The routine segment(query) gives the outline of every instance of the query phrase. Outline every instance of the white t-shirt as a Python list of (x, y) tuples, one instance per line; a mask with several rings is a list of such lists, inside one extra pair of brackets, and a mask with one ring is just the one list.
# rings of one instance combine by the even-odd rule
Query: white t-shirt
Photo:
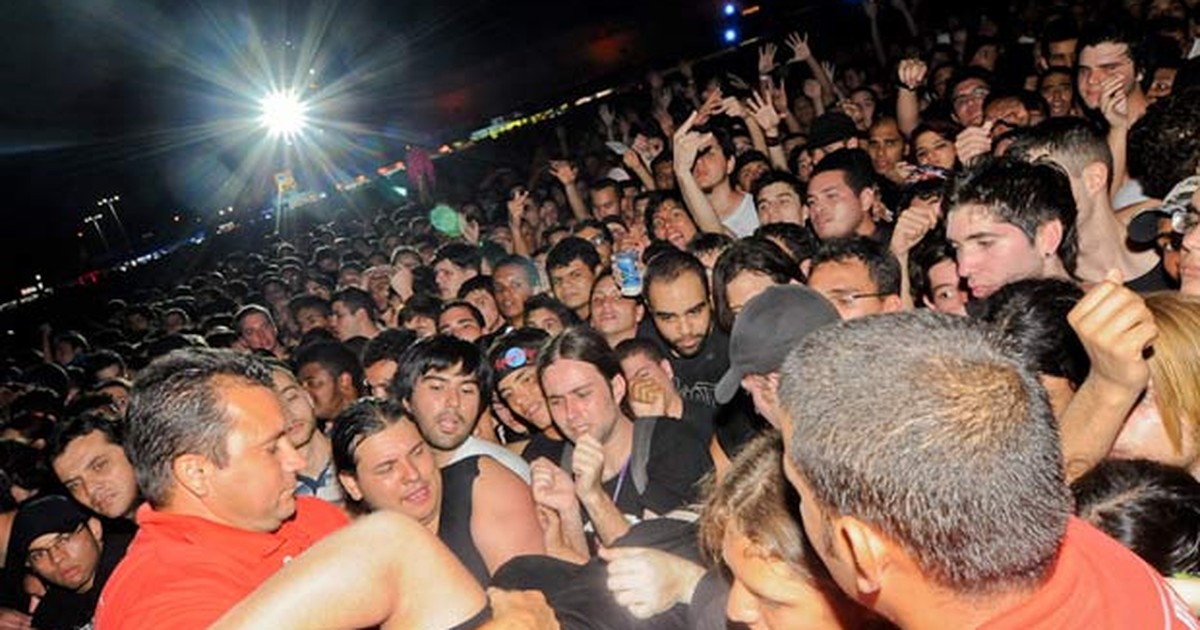
[(729, 217), (722, 219), (722, 224), (732, 232), (738, 238), (743, 238), (751, 235), (760, 225), (753, 197), (749, 194), (743, 194), (741, 202)]
[(522, 478), (527, 484), (531, 482), (531, 476), (529, 464), (522, 458), (506, 448), (497, 444), (472, 436), (455, 450), (453, 455), (446, 465), (451, 464), (466, 458), (477, 455), (489, 456)]

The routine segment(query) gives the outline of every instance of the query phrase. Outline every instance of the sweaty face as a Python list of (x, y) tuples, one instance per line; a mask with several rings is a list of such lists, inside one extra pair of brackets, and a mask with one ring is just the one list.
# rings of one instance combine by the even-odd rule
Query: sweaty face
[(788, 223), (803, 225), (807, 219), (807, 213), (801, 202), (801, 195), (790, 185), (783, 182), (777, 182), (765, 186), (759, 191), (756, 200), (756, 206), (761, 224)]
[(355, 471), (353, 475), (340, 474), (339, 478), (351, 497), (366, 504), (371, 511), (386, 510), (402, 513), (428, 527), (433, 524), (439, 514), (442, 496), (441, 476), (434, 459), (433, 453), (413, 423), (406, 420), (401, 420), (362, 440), (354, 451)]
[(847, 320), (874, 314), (896, 310), (893, 301), (898, 301), (899, 297), (894, 295), (884, 296), (878, 295), (879, 287), (871, 280), (868, 268), (864, 262), (856, 258), (840, 261), (827, 261), (813, 267), (809, 277), (809, 286), (827, 298), (835, 307), (843, 320)]
[(889, 119), (885, 119), (871, 127), (867, 149), (876, 173), (883, 174), (891, 173), (898, 163), (902, 161), (906, 146), (904, 139), (894, 121)]
[(625, 393), (625, 380), (619, 375), (609, 382), (593, 364), (577, 360), (561, 358), (542, 370), (540, 380), (554, 423), (570, 441), (575, 442), (585, 434), (591, 434), (603, 444), (609, 440), (617, 423), (622, 417), (619, 404)]
[(592, 293), (590, 315), (590, 322), (593, 328), (607, 336), (612, 336), (635, 331), (640, 320), (641, 308), (637, 300), (624, 297), (612, 276), (604, 276), (597, 281)]
[(45, 534), (34, 539), (28, 547), (30, 568), (46, 582), (75, 593), (87, 593), (93, 586), (102, 546), (100, 542), (102, 530), (98, 519), (92, 518), (70, 531)]
[(686, 209), (673, 199), (669, 199), (662, 202), (655, 211), (652, 222), (653, 234), (655, 239), (669, 242), (680, 250), (686, 250), (687, 246), (697, 234), (698, 230), (691, 216)]
[(955, 248), (959, 276), (966, 279), (971, 295), (977, 299), (985, 298), (1006, 285), (1022, 279), (1042, 277), (1044, 270), (1044, 259), (1028, 236), (1013, 224), (1002, 222), (993, 217), (986, 207), (969, 205), (953, 209), (948, 217), (947, 237)]
[(813, 228), (819, 238), (823, 240), (846, 237), (863, 232), (871, 221), (862, 196), (856, 195), (847, 183), (843, 171), (825, 171), (814, 176), (810, 182), (808, 190), (808, 201)]
[(440, 334), (453, 336), (474, 343), (484, 334), (482, 328), (471, 312), (465, 307), (458, 306), (447, 309), (440, 315), (438, 327)]
[(338, 387), (337, 378), (319, 363), (311, 362), (302, 365), (298, 371), (297, 376), (302, 386), (311, 398), (317, 417), (324, 420), (331, 420), (339, 413), (346, 403)]
[(111, 443), (105, 434), (97, 430), (71, 441), (63, 452), (51, 464), (56, 475), (73, 497), (81, 504), (95, 512), (109, 518), (120, 518), (130, 513), (137, 499), (138, 493), (134, 471), (121, 446)]
[(506, 375), (498, 384), (497, 390), (501, 399), (515, 414), (536, 427), (542, 430), (548, 429), (552, 422), (545, 398), (537, 378), (536, 368), (528, 365)]
[(1106, 42), (1084, 48), (1079, 55), (1078, 88), (1083, 101), (1090, 110), (1099, 108), (1103, 82), (1112, 77), (1119, 77), (1125, 94), (1132, 93), (1137, 84), (1135, 67), (1127, 44)]
[(647, 305), (652, 315), (654, 323), (660, 335), (677, 355), (685, 357), (693, 356), (700, 351), (712, 328), (711, 310), (706, 291), (707, 280), (692, 273), (683, 273), (674, 279), (664, 279), (650, 284), (647, 293)]
[(311, 440), (316, 430), (317, 420), (311, 397), (307, 393), (290, 373), (279, 370), (273, 370), (273, 387), (281, 402), (287, 422), (285, 428), (288, 437), (294, 447), (301, 448), (307, 445)]
[(265, 316), (259, 313), (251, 313), (243, 317), (239, 327), (241, 338), (245, 345), (252, 350), (260, 350), (273, 351), (278, 345), (276, 327)]
[(458, 447), (468, 438), (475, 427), (481, 411), (481, 389), (475, 374), (462, 374), (461, 365), (445, 370), (431, 370), (417, 379), (409, 399), (404, 404), (417, 423), (425, 440), (436, 449), (448, 452)]
[(980, 126), (983, 122), (983, 103), (990, 92), (989, 86), (981, 80), (973, 78), (959, 82), (955, 87), (952, 97), (953, 116), (958, 123), (964, 126)]
[(581, 260), (576, 259), (564, 266), (549, 270), (551, 284), (555, 297), (570, 309), (575, 310), (587, 305), (595, 278), (595, 271)]
[(840, 630), (844, 627), (829, 597), (789, 567), (786, 562), (770, 555), (733, 527), (726, 530), (722, 546), (722, 559), (732, 575), (726, 613), (730, 620), (744, 624), (753, 630)]
[(533, 289), (523, 268), (513, 265), (506, 265), (496, 269), (493, 278), (495, 289), (495, 299), (498, 312), (509, 322), (519, 321), (524, 311), (525, 301), (533, 294)]
[(444, 259), (437, 262), (434, 266), (435, 281), (439, 292), (440, 298), (445, 301), (456, 299), (462, 283), (479, 274), (473, 269), (460, 267), (449, 260)]
[(953, 142), (932, 131), (927, 131), (918, 135), (914, 141), (914, 151), (918, 164), (924, 166), (933, 166), (953, 171), (957, 160), (956, 150)]
[(230, 425), (226, 443), (226, 464), (222, 467), (211, 463), (203, 500), (214, 521), (240, 529), (263, 532), (272, 532), (295, 513), (295, 498), (296, 472), (304, 468), (305, 460), (294, 448), (285, 430), (287, 420), (278, 398), (272, 389), (260, 386), (237, 383), (218, 388)]

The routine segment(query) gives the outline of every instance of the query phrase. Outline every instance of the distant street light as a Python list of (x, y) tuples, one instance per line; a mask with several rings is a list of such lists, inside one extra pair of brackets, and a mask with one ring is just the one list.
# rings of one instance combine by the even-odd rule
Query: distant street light
[(96, 202), (98, 207), (107, 207), (110, 211), (111, 215), (117, 226), (118, 230), (127, 249), (132, 249), (131, 243), (120, 219), (115, 207), (116, 202), (121, 200), (120, 195), (113, 195), (111, 196), (102, 198)]

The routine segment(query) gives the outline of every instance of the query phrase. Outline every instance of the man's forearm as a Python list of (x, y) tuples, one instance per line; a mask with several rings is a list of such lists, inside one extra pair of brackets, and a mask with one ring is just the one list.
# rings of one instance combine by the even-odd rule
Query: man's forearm
[(1060, 418), (1060, 429), (1066, 477), (1069, 482), (1086, 473), (1108, 455), (1128, 415), (1141, 393), (1104, 380), (1088, 377), (1082, 384)]
[(581, 501), (591, 520), (597, 534), (604, 545), (610, 545), (630, 530), (630, 524), (610, 497), (601, 491), (581, 498)]

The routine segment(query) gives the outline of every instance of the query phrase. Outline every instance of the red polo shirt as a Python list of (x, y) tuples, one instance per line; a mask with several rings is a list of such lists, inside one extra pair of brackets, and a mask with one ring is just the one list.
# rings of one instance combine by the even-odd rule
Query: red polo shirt
[(1026, 603), (995, 617), (978, 630), (1046, 630), (1053, 629), (1108, 630), (1193, 630), (1200, 628), (1187, 605), (1180, 599), (1157, 572), (1128, 549), (1082, 520), (1071, 517), (1059, 557), (1048, 581)]
[(206, 628), (294, 557), (302, 553), (323, 537), (347, 524), (349, 519), (337, 508), (322, 500), (304, 497), (297, 499), (297, 513), (274, 533), (255, 532), (234, 528), (197, 517), (159, 512), (144, 504), (137, 512), (139, 531), (102, 592), (95, 616), (95, 627), (99, 630), (170, 628), (177, 630)]

